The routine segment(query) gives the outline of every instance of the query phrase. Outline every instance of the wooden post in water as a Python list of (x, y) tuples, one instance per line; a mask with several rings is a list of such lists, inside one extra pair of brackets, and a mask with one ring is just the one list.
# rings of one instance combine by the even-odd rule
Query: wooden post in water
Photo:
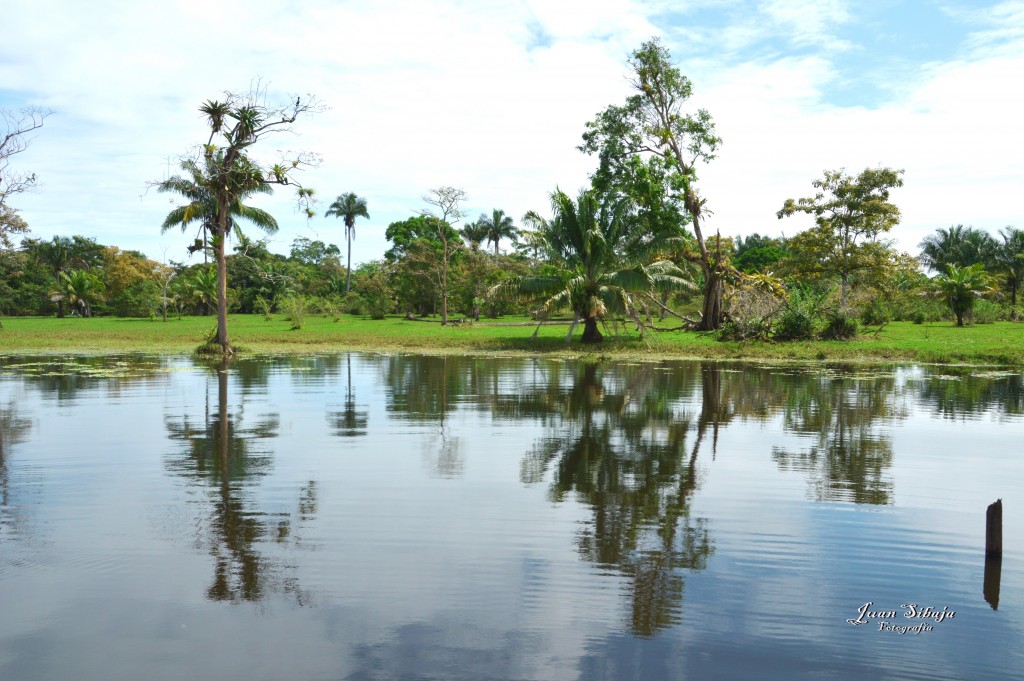
[(986, 520), (986, 553), (983, 592), (985, 599), (995, 611), (998, 607), (1001, 576), (1002, 542), (1002, 511), (1001, 498), (987, 507)]
[(999, 499), (988, 506), (986, 516), (986, 556), (996, 554), (1001, 556), (1002, 552), (1002, 508), (1001, 499)]

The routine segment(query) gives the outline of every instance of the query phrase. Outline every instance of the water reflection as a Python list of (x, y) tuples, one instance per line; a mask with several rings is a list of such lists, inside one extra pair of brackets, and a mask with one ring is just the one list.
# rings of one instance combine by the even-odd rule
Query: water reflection
[(333, 434), (340, 437), (354, 437), (366, 435), (369, 421), (367, 410), (358, 408), (352, 382), (352, 357), (350, 353), (345, 356), (346, 372), (346, 387), (343, 408), (339, 411), (329, 411), (327, 415), (328, 422), (331, 426)]
[[(272, 557), (266, 547), (270, 542), (288, 543), (292, 534), (292, 514), (288, 512), (269, 513), (259, 510), (252, 487), (254, 480), (266, 474), (272, 462), (271, 449), (262, 442), (277, 437), (280, 416), (274, 414), (263, 417), (250, 426), (244, 426), (244, 403), (239, 403), (233, 410), (229, 408), (229, 362), (208, 367), (216, 377), (217, 391), (216, 412), (206, 409), (201, 420), (195, 421), (187, 414), (166, 416), (165, 423), (169, 438), (181, 445), (179, 453), (167, 460), (168, 471), (185, 478), (191, 488), (204, 488), (208, 492), (200, 502), (208, 508), (199, 539), (214, 559), (214, 574), (206, 596), (213, 601), (259, 601), (271, 592), (287, 593), (301, 604), (307, 599), (286, 566)], [(299, 522), (314, 518), (317, 508), (317, 484), (311, 480), (299, 493)], [(243, 382), (248, 389), (264, 380), (267, 374), (251, 370), (255, 363), (248, 363)]]
[(691, 446), (686, 447), (692, 419), (677, 410), (674, 401), (693, 379), (687, 372), (668, 374), (642, 370), (607, 376), (604, 368), (594, 364), (582, 364), (573, 383), (556, 396), (551, 390), (561, 382), (541, 383), (534, 392), (525, 391), (497, 404), (518, 414), (529, 413), (553, 415), (546, 434), (523, 459), (522, 480), (529, 484), (539, 483), (552, 471), (551, 497), (558, 501), (571, 494), (591, 509), (592, 519), (576, 536), (577, 549), (582, 559), (616, 570), (628, 579), (631, 631), (647, 638), (681, 621), (684, 584), (683, 570), (703, 570), (713, 550), (706, 518), (691, 518), (689, 502), (698, 486), (697, 457), (708, 428), (715, 429), (721, 404), (716, 396), (705, 401)]
[(976, 418), (983, 414), (994, 413), (1001, 417), (1024, 414), (1024, 376), (1018, 372), (998, 371), (980, 371), (969, 368), (948, 367), (925, 375), (916, 382), (920, 400), (931, 407), (938, 414), (949, 419), (965, 419)]
[(791, 433), (810, 436), (815, 443), (795, 451), (784, 447), (772, 447), (772, 458), (782, 469), (802, 471), (808, 474), (813, 495), (817, 501), (851, 501), (858, 504), (887, 505), (892, 503), (893, 485), (890, 472), (893, 461), (892, 441), (882, 426), (906, 417), (907, 409), (903, 401), (905, 389), (897, 384), (894, 375), (853, 376), (824, 372), (816, 376), (804, 376), (789, 382), (781, 404), (784, 428)]
[(4, 539), (9, 529), (18, 533), (16, 528), (20, 525), (16, 512), (18, 507), (14, 502), (12, 494), (9, 465), (9, 459), (13, 446), (25, 441), (32, 425), (32, 421), (19, 413), (12, 399), (6, 406), (0, 407), (0, 540)]

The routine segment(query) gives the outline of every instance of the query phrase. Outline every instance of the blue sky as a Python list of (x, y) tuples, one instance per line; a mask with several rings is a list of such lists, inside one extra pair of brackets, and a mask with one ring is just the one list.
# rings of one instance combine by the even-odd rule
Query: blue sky
[(903, 249), (916, 253), (919, 241), (937, 228), (962, 223), (993, 231), (1010, 224), (1024, 228), (1020, 197), (1024, 183), (1024, 2), (878, 0), (871, 2), (772, 0), (610, 0), (606, 2), (353, 2), (249, 3), (238, 1), (160, 3), (9, 0), (4, 8), (5, 39), (0, 45), (0, 107), (41, 106), (55, 111), (17, 165), (40, 175), (40, 191), (14, 199), (36, 237), (81, 234), (159, 259), (184, 260), (192, 234), (158, 232), (173, 199), (146, 189), (148, 181), (161, 180), (205, 135), (197, 105), (228, 90), (243, 91), (258, 76), (272, 99), (311, 93), (331, 109), (296, 123), (294, 136), (275, 138), (254, 151), (272, 161), (280, 149), (315, 151), (324, 161), (302, 178), (321, 196), (320, 216), (307, 223), (286, 191), (252, 201), (276, 215), (282, 227), (269, 246), (285, 254), (296, 236), (343, 244), (342, 224), (321, 215), (335, 195), (352, 190), (367, 199), (371, 218), (357, 223), (354, 263), (382, 257), (386, 225), (424, 210), (422, 197), (432, 186), (453, 185), (467, 190), (469, 219), (497, 207), (516, 217), (531, 209), (547, 212), (549, 193), (557, 186), (572, 192), (585, 184), (595, 161), (576, 151), (586, 120), (627, 96), (626, 57), (648, 37), (660, 35), (694, 88), (693, 105), (708, 108), (724, 141), (719, 157), (700, 170), (700, 188), (712, 212), (708, 226), (724, 235), (796, 233), (809, 223), (774, 217), (784, 200), (812, 194), (811, 182), (827, 169), (887, 166), (905, 169), (905, 186), (892, 195), (904, 218), (891, 234)]

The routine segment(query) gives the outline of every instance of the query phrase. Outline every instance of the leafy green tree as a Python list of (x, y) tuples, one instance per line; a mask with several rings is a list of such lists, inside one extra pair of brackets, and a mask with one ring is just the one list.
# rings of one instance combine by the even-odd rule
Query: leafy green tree
[(323, 241), (317, 240), (312, 241), (303, 237), (298, 237), (293, 242), (290, 251), (290, 257), (295, 260), (307, 265), (322, 266), (327, 260), (340, 256), (340, 250), (335, 244), (327, 244)]
[(325, 217), (334, 216), (343, 218), (345, 226), (345, 232), (348, 250), (345, 291), (346, 295), (350, 290), (351, 272), (351, 242), (355, 237), (355, 221), (359, 216), (369, 219), (366, 200), (351, 192), (339, 195), (326, 212)]
[(491, 217), (482, 213), (476, 224), (486, 229), (487, 233), (487, 243), (494, 243), (494, 255), (499, 256), (499, 241), (503, 238), (513, 241), (518, 231), (511, 217), (506, 215), (503, 210), (493, 209)]
[(933, 281), (936, 288), (945, 298), (956, 319), (956, 326), (960, 327), (964, 325), (964, 317), (972, 311), (979, 294), (987, 288), (989, 281), (989, 276), (980, 262), (962, 268), (954, 264), (947, 265), (947, 273), (936, 276)]
[(602, 201), (592, 190), (581, 191), (575, 202), (559, 189), (551, 197), (554, 216), (543, 232), (549, 255), (559, 269), (551, 275), (513, 277), (492, 289), (492, 295), (511, 293), (546, 296), (545, 308), (552, 308), (565, 304), (584, 322), (583, 343), (599, 343), (602, 339), (597, 322), (611, 309), (635, 316), (637, 307), (632, 294), (650, 292), (658, 288), (679, 289), (692, 288), (692, 284), (672, 262), (663, 259), (650, 264), (651, 255), (668, 245), (659, 240), (643, 246), (629, 241), (631, 223), (625, 201)]
[(460, 234), (450, 225), (442, 222), (436, 217), (419, 216), (389, 224), (384, 237), (393, 244), (384, 254), (387, 261), (395, 265), (391, 275), (392, 286), (400, 304), (406, 311), (426, 314), (434, 309), (441, 282), (441, 263), (445, 255), (445, 248), (439, 235), (443, 233), (449, 244), (458, 244)]
[(102, 277), (106, 294), (105, 301), (114, 314), (125, 317), (149, 315), (159, 305), (160, 287), (157, 280), (158, 263), (147, 259), (137, 252), (124, 251), (112, 246), (105, 249), (102, 271)]
[(999, 232), (1002, 242), (998, 246), (995, 257), (997, 267), (1006, 277), (1006, 287), (1011, 291), (1011, 305), (1016, 306), (1017, 300), (1017, 293), (1024, 281), (1024, 230), (1020, 230), (1008, 225), (1007, 227)]
[(934, 235), (925, 238), (920, 245), (922, 249), (921, 260), (930, 270), (937, 272), (945, 272), (950, 264), (961, 268), (976, 264), (981, 264), (988, 268), (995, 265), (998, 243), (986, 232), (961, 225), (956, 225), (947, 229), (939, 228)]
[(899, 209), (889, 201), (889, 190), (903, 185), (902, 171), (888, 168), (867, 168), (854, 178), (842, 171), (826, 171), (823, 179), (815, 180), (811, 185), (820, 190), (814, 197), (787, 200), (777, 215), (779, 219), (798, 213), (814, 215), (816, 226), (790, 239), (791, 263), (796, 272), (839, 277), (841, 284), (841, 307), (845, 308), (852, 275), (858, 272), (883, 268), (892, 262), (893, 251), (880, 237), (899, 222)]
[(776, 239), (754, 233), (746, 237), (738, 237), (735, 243), (735, 252), (732, 261), (737, 270), (750, 274), (769, 271), (777, 266), (788, 254), (788, 249), (783, 239)]
[[(288, 131), (298, 116), (318, 110), (314, 103), (302, 103), (301, 98), (285, 106), (267, 107), (263, 91), (256, 89), (247, 94), (226, 93), (224, 101), (210, 100), (199, 106), (210, 132), (207, 142), (201, 147), (201, 157), (185, 159), (182, 166), (189, 169), (191, 185), (205, 190), (199, 206), (207, 206), (206, 198), (213, 197), (216, 207), (212, 231), (212, 245), (216, 261), (218, 282), (217, 301), (218, 324), (216, 341), (224, 355), (233, 353), (228, 336), (227, 312), (228, 308), (226, 246), (234, 207), (241, 205), (242, 199), (275, 184), (297, 186), (299, 205), (312, 217), (313, 190), (304, 187), (295, 180), (295, 173), (304, 166), (316, 165), (318, 159), (308, 154), (301, 154), (273, 165), (264, 165), (249, 157), (250, 149), (261, 140), (272, 133)], [(185, 194), (193, 206), (199, 200), (196, 196)], [(202, 210), (197, 205), (195, 212)]]
[(705, 330), (717, 329), (723, 321), (724, 278), (730, 269), (718, 250), (709, 247), (702, 225), (706, 205), (696, 189), (697, 162), (712, 160), (721, 141), (715, 134), (715, 127), (709, 113), (704, 108), (688, 114), (684, 109), (692, 94), (692, 83), (672, 64), (669, 51), (655, 37), (633, 52), (629, 62), (632, 72), (631, 86), (638, 93), (626, 99), (625, 106), (610, 106), (588, 125), (579, 150), (599, 156), (600, 165), (593, 178), (594, 187), (600, 192), (628, 199), (638, 206), (638, 216), (644, 220), (647, 238), (653, 240), (676, 235), (684, 215), (688, 218), (696, 240), (697, 251), (686, 251), (686, 257), (701, 267), (704, 282), (702, 316), (697, 328)]

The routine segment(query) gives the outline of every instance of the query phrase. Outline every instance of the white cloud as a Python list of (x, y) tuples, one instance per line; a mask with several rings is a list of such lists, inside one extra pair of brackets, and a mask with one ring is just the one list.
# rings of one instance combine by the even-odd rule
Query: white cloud
[[(709, 108), (724, 140), (720, 156), (701, 172), (701, 189), (714, 213), (711, 224), (726, 233), (797, 231), (796, 218), (780, 222), (773, 216), (785, 198), (805, 195), (825, 168), (906, 167), (907, 186), (893, 195), (904, 211), (903, 246), (912, 249), (927, 231), (961, 221), (993, 229), (1022, 220), (1014, 197), (1022, 174), (1020, 72), (1023, 39), (995, 33), (982, 21), (958, 61), (927, 65), (912, 82), (878, 84), (901, 94), (878, 108), (830, 105), (827, 92), (837, 85), (835, 27), (854, 21), (843, 3), (748, 2), (749, 18), (721, 26), (722, 15), (706, 15), (709, 4), (736, 13), (742, 3), (516, 2), (357, 3), (311, 2), (284, 6), (232, 2), (163, 4), (102, 2), (85, 5), (15, 1), (4, 11), (10, 30), (0, 48), (0, 105), (39, 103), (57, 110), (21, 161), (44, 180), (42, 192), (18, 202), (35, 236), (80, 233), (157, 257), (182, 258), (186, 237), (157, 231), (170, 205), (168, 195), (143, 194), (146, 181), (162, 179), (171, 161), (204, 138), (198, 104), (228, 89), (246, 89), (254, 76), (262, 76), (273, 98), (313, 92), (332, 109), (296, 123), (296, 135), (272, 139), (257, 152), (271, 159), (279, 147), (321, 152), (325, 164), (303, 177), (328, 203), (340, 192), (354, 191), (368, 199), (372, 220), (359, 223), (353, 258), (356, 263), (382, 256), (384, 227), (423, 209), (420, 197), (431, 187), (449, 183), (466, 189), (470, 216), (499, 207), (516, 218), (529, 209), (547, 210), (549, 192), (557, 185), (575, 192), (595, 162), (576, 150), (586, 120), (627, 95), (627, 53), (653, 34), (663, 34), (695, 85), (695, 104)], [(308, 223), (293, 211), (292, 197), (280, 191), (272, 200), (258, 199), (283, 225), (271, 248), (285, 253), (295, 235), (342, 242), (340, 226), (319, 217)], [(801, 50), (742, 58), (745, 49), (782, 34)], [(1020, 3), (1004, 3), (990, 13), (1005, 22), (1018, 16)], [(666, 9), (683, 13), (685, 24), (663, 24)]]

